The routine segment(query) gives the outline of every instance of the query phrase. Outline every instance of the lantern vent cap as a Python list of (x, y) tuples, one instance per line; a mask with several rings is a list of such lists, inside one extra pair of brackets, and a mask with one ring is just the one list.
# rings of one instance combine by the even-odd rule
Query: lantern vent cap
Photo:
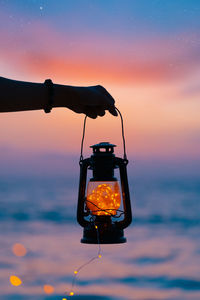
[(90, 148), (105, 148), (116, 147), (116, 145), (112, 144), (111, 144), (108, 142), (100, 142), (100, 143), (90, 146)]
[[(116, 145), (112, 144), (111, 144), (108, 142), (101, 142), (99, 143), (91, 146), (89, 147), (93, 149), (93, 153), (103, 153), (101, 152), (109, 153), (113, 153), (114, 151), (114, 147), (116, 147)], [(102, 149), (104, 150), (101, 150)]]

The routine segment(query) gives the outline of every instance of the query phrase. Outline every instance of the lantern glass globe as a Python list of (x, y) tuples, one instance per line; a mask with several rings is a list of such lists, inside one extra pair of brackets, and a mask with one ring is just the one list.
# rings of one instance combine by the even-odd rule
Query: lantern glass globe
[(119, 209), (121, 202), (121, 198), (120, 187), (118, 181), (89, 181), (87, 189), (87, 198), (86, 205), (87, 207), (93, 215), (101, 216), (105, 216), (107, 215), (112, 216), (116, 215), (118, 209)]

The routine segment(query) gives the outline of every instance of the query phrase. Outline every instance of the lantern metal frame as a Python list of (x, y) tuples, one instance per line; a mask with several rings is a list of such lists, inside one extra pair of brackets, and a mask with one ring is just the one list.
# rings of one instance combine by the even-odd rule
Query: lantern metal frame
[[(93, 150), (93, 154), (91, 157), (84, 159), (82, 154), (83, 150), (83, 143), (85, 134), (86, 116), (84, 121), (83, 136), (81, 145), (80, 168), (80, 175), (79, 188), (77, 212), (77, 221), (84, 229), (83, 234), (82, 243), (95, 244), (104, 244), (125, 243), (126, 241), (123, 230), (131, 224), (132, 220), (132, 216), (131, 205), (127, 172), (127, 167), (128, 161), (126, 155), (123, 121), (121, 114), (119, 111), (122, 123), (122, 133), (124, 144), (124, 158), (116, 157), (114, 153), (114, 149), (115, 145), (105, 142), (90, 146)], [(88, 209), (86, 204), (87, 200), (86, 195), (87, 173), (89, 169), (93, 171), (93, 177), (89, 181), (100, 181), (107, 182), (111, 181), (113, 182), (117, 180), (114, 176), (114, 169), (119, 169), (121, 188), (121, 192), (123, 203), (123, 211), (119, 210), (120, 214), (118, 216), (108, 215), (92, 215)], [(123, 215), (123, 219), (119, 218)]]

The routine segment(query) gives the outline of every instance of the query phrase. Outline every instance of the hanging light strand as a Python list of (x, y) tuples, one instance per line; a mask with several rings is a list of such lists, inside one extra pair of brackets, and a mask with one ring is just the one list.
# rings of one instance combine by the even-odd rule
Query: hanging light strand
[[(93, 222), (95, 229), (96, 229), (97, 237), (98, 248), (97, 255), (96, 255), (83, 264), (74, 271), (74, 275), (72, 281), (71, 288), (69, 294), (69, 296), (73, 296), (74, 295), (74, 291), (77, 280), (78, 273), (85, 267), (91, 263), (95, 260), (101, 258), (102, 256), (102, 251), (100, 242), (100, 238), (99, 229), (96, 223), (95, 222), (94, 216), (91, 214), (95, 212), (94, 211), (90, 211), (90, 215), (91, 215), (90, 221)], [(97, 211), (101, 211), (106, 212), (111, 216), (115, 218), (117, 218), (122, 217), (120, 216), (124, 214), (124, 211), (117, 209), (116, 211), (121, 213), (118, 215), (111, 215), (113, 214), (109, 211), (113, 209), (102, 209), (92, 202), (87, 200), (85, 200), (85, 202), (89, 202), (97, 208)], [(68, 300), (65, 298), (63, 298), (63, 300)]]
[[(94, 203), (86, 199), (85, 202), (87, 202), (91, 204), (97, 208), (97, 210), (93, 210), (91, 211), (90, 209), (90, 214), (92, 214), (98, 212), (105, 212), (114, 218), (118, 218), (122, 216), (125, 212), (123, 210), (110, 208), (103, 209), (99, 207)], [(115, 215), (110, 212), (111, 210), (112, 212), (112, 210), (116, 212), (117, 212), (121, 213), (119, 215)], [(92, 218), (93, 220), (93, 217)]]
[[(71, 288), (69, 294), (69, 296), (73, 296), (74, 295), (74, 291), (77, 280), (78, 273), (85, 267), (91, 263), (95, 260), (101, 258), (102, 256), (102, 251), (100, 242), (99, 229), (94, 220), (93, 216), (91, 216), (91, 218), (94, 224), (94, 226), (96, 230), (97, 235), (98, 249), (97, 254), (86, 262), (80, 266), (74, 271), (74, 275), (72, 281)], [(62, 300), (67, 300), (67, 298), (63, 298)], [(67, 292), (66, 294), (68, 294)]]

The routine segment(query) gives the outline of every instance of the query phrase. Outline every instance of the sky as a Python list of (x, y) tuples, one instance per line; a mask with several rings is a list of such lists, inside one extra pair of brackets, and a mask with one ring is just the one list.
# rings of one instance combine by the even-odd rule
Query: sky
[[(85, 86), (101, 84), (112, 94), (124, 118), (128, 157), (138, 160), (177, 163), (177, 168), (183, 162), (192, 168), (199, 164), (200, 142), (200, 83), (200, 2), (196, 0), (143, 0), (139, 1), (127, 0), (77, 0), (73, 1), (65, 0), (0, 0), (0, 64), (1, 76), (13, 79), (36, 82), (41, 82), (50, 77), (54, 82), (70, 85)], [(0, 160), (3, 172), (24, 168), (32, 169), (46, 159), (46, 168), (49, 163), (61, 170), (64, 156), (73, 157), (69, 164), (72, 168), (79, 154), (84, 115), (78, 115), (64, 108), (53, 109), (51, 114), (45, 115), (43, 111), (4, 113), (0, 115)], [(122, 146), (120, 120), (106, 113), (106, 117), (88, 121), (86, 132), (85, 155), (90, 155), (89, 145), (104, 141), (109, 141), (117, 145), (117, 154), (122, 156)]]

